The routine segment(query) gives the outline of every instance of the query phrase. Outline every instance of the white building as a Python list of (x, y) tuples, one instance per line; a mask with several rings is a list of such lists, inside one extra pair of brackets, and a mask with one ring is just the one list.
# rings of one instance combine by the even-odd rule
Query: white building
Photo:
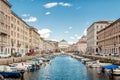
[(97, 32), (101, 30), (113, 22), (111, 21), (97, 21), (99, 22), (94, 22), (87, 30), (87, 53), (90, 54), (96, 54), (98, 52), (97, 43)]
[(64, 40), (61, 40), (58, 44), (58, 49), (59, 47), (60, 51), (62, 51), (66, 52), (69, 46), (68, 42)]

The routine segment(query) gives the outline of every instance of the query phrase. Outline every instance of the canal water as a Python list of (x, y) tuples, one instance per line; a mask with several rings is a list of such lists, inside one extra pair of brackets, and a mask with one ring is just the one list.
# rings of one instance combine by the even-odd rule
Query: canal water
[(54, 58), (54, 59), (49, 62), (51, 63), (46, 63), (46, 65), (42, 65), (40, 70), (33, 72), (28, 73), (28, 79), (26, 80), (109, 80), (105, 77), (103, 76), (105, 75), (102, 75), (98, 74), (98, 71), (100, 70), (90, 68), (86, 68), (86, 66), (76, 59), (69, 57), (71, 56), (66, 56), (62, 55), (64, 56), (58, 56)]

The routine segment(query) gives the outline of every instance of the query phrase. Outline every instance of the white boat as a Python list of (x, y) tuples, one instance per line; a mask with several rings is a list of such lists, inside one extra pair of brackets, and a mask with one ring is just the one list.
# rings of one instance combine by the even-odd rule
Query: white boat
[(32, 66), (30, 64), (22, 63), (14, 63), (9, 65), (12, 66), (16, 68), (18, 70), (23, 70), (27, 71), (29, 67), (30, 66)]
[(89, 64), (90, 67), (95, 68), (99, 68), (104, 66), (111, 65), (111, 63), (100, 63), (99, 60), (96, 60), (96, 62), (92, 64)]
[(120, 69), (119, 68), (117, 69), (113, 69), (113, 70), (112, 74), (118, 76), (120, 76)]
[(84, 58), (80, 60), (82, 61), (80, 62), (84, 63), (86, 61), (91, 60), (87, 58)]
[(17, 71), (15, 67), (11, 67), (6, 65), (0, 65), (0, 73), (2, 71), (7, 72), (5, 71), (9, 72), (13, 71)]

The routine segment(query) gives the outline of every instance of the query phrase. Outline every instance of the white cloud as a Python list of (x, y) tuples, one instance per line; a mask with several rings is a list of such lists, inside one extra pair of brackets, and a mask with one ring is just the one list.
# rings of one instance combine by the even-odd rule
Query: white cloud
[(78, 34), (74, 34), (75, 37), (78, 37)]
[(29, 22), (36, 22), (37, 20), (37, 18), (35, 17), (30, 16), (29, 18), (23, 19), (24, 21)]
[(52, 3), (48, 3), (44, 5), (42, 5), (46, 8), (50, 8), (60, 5), (61, 6), (68, 7), (73, 6), (69, 3), (59, 2), (50, 2)]
[(56, 2), (50, 2), (52, 3), (48, 3), (43, 6), (46, 8), (51, 8), (57, 6), (59, 4)]
[(76, 42), (71, 41), (67, 42), (70, 44), (74, 44)]
[(76, 38), (72, 36), (69, 38), (73, 40)]
[(73, 6), (69, 3), (59, 2), (59, 5), (67, 7)]
[(53, 32), (49, 29), (40, 29), (42, 30), (38, 30), (38, 32), (40, 35), (40, 36), (44, 38), (48, 38), (49, 37), (51, 32)]
[(24, 14), (21, 16), (26, 17), (30, 16), (30, 14)]
[(47, 15), (51, 14), (51, 12), (46, 12), (45, 15)]
[(73, 27), (69, 27), (70, 31), (72, 28)]
[(82, 36), (77, 36), (77, 39), (80, 39), (81, 37)]
[(66, 34), (70, 32), (68, 31), (63, 32), (66, 33)]
[(56, 39), (50, 39), (50, 40), (58, 42), (58, 40)]
[(85, 33), (82, 35), (87, 35), (87, 29), (85, 29), (83, 33)]

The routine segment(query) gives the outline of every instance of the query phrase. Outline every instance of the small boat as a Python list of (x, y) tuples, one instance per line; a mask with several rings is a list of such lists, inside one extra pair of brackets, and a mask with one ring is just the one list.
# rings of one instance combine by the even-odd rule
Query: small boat
[(1, 65), (0, 68), (0, 75), (4, 78), (20, 78), (21, 76), (19, 71), (15, 70), (15, 68), (9, 66), (3, 65)]
[(28, 64), (21, 62), (23, 63), (17, 63), (9, 64), (9, 66), (14, 67), (18, 70), (23, 70), (27, 71), (29, 67), (30, 66), (32, 65)]
[(4, 71), (0, 72), (0, 76), (1, 74), (3, 77), (4, 78), (20, 78), (21, 77), (20, 72), (16, 71), (10, 71), (12, 72), (7, 71)]
[(102, 72), (105, 73), (103, 72), (108, 72), (113, 75), (118, 76), (120, 76), (120, 70), (118, 66), (119, 65), (109, 65), (102, 67)]

